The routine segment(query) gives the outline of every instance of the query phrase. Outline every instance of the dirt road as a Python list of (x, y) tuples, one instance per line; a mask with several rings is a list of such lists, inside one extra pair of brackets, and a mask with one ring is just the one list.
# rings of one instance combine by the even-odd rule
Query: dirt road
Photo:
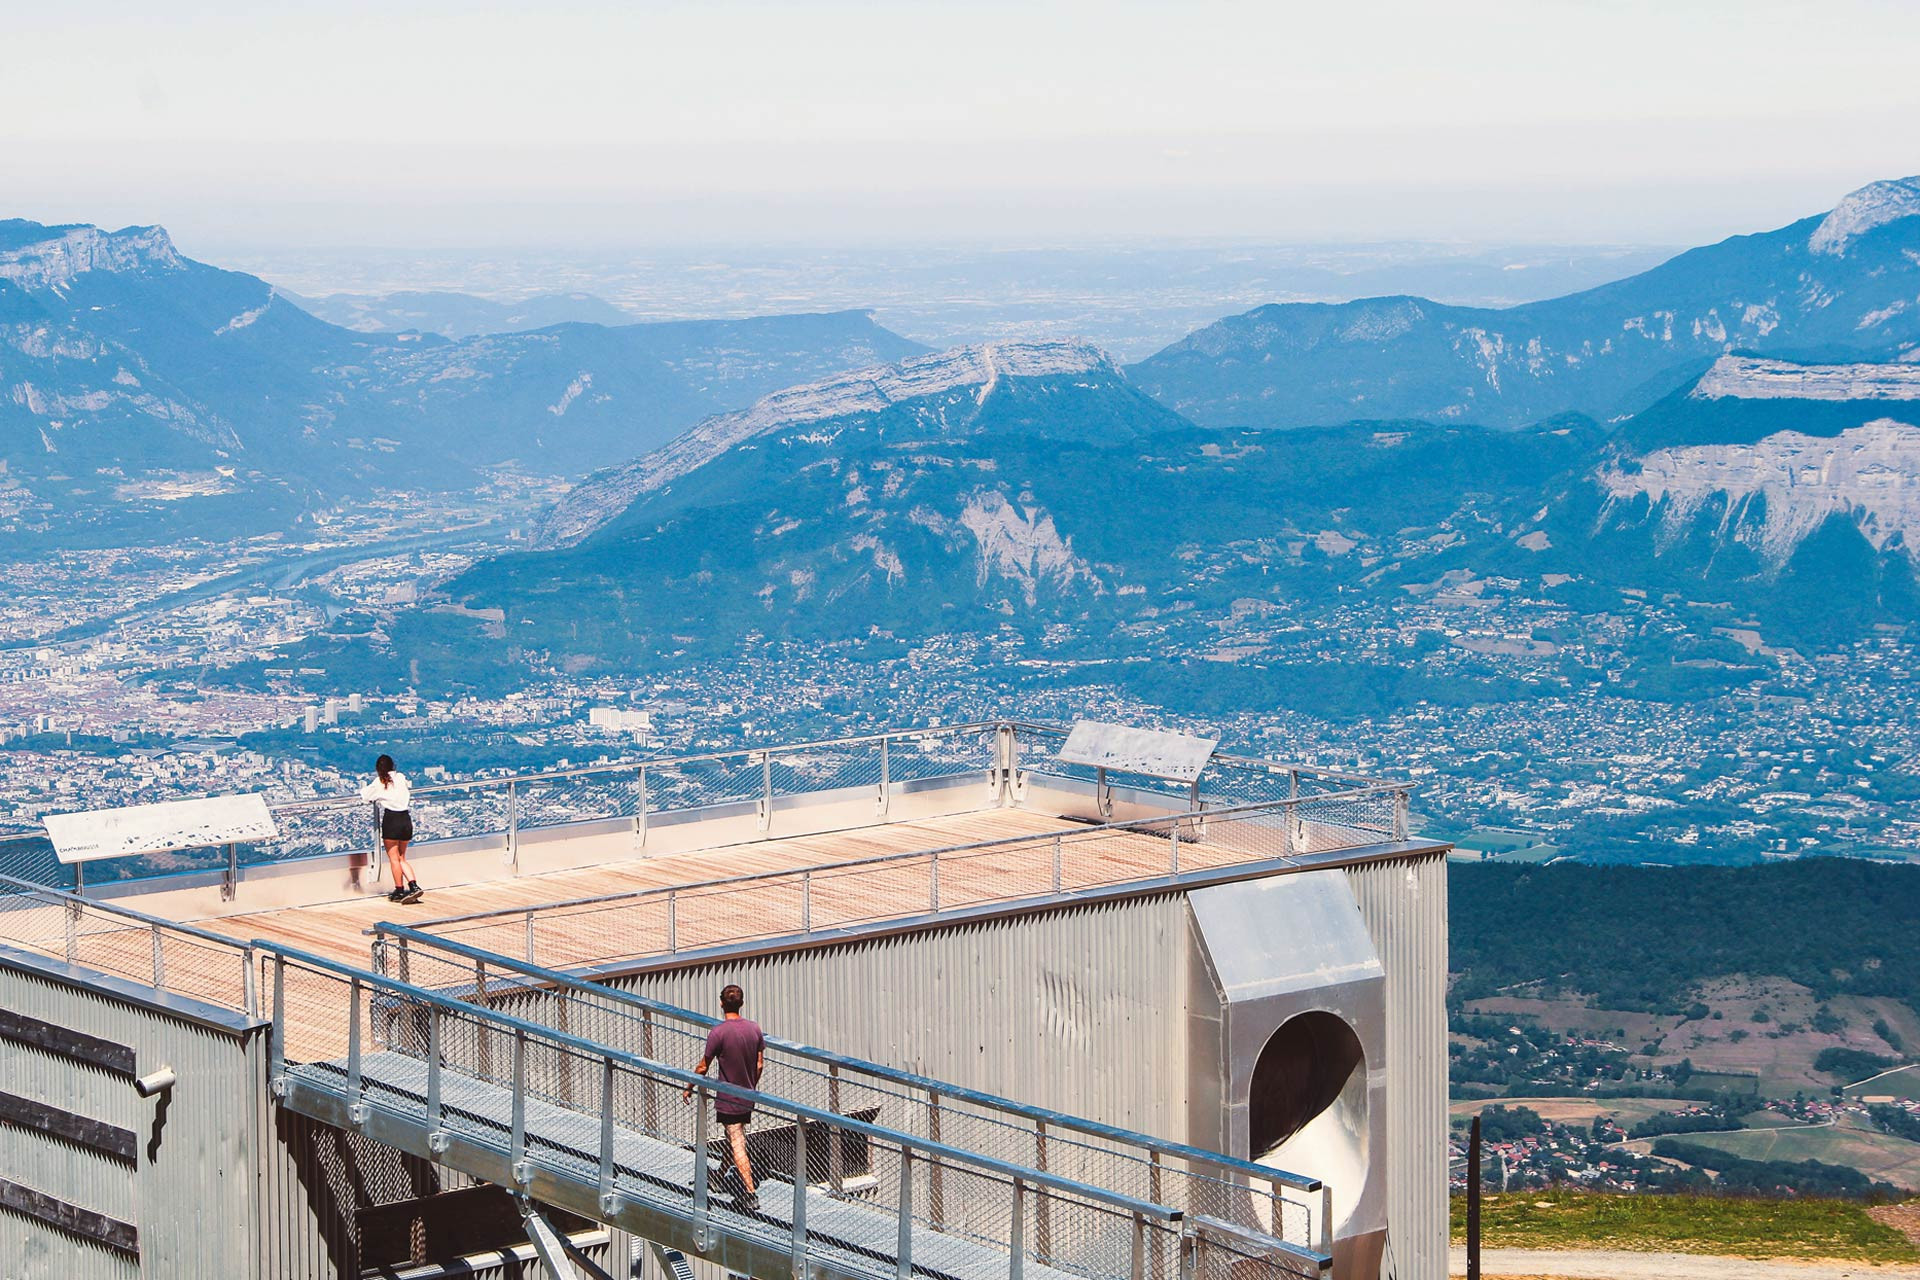
[[(1765, 1261), (1691, 1255), (1614, 1251), (1583, 1251), (1488, 1249), (1482, 1254), (1484, 1280), (1920, 1280), (1920, 1265), (1878, 1265), (1852, 1262), (1783, 1260)], [(1449, 1273), (1457, 1278), (1465, 1275), (1465, 1250), (1455, 1248)]]

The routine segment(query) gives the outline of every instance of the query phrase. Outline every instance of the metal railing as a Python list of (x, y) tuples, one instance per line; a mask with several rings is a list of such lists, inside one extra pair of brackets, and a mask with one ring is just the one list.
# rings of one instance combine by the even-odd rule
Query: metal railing
[(992, 903), (1063, 896), (1264, 862), (1294, 863), (1315, 855), (1403, 839), (1407, 835), (1403, 788), (1378, 786), (1192, 813), (1145, 818), (825, 864), (442, 917), (421, 926), (439, 936), (556, 968), (677, 954), (765, 939), (818, 937), (873, 923), (980, 907)]
[[(1010, 720), (900, 730), (725, 752), (655, 758), (414, 787), (416, 843), (498, 839), (507, 862), (517, 863), (521, 834), (545, 828), (592, 823), (627, 823), (637, 843), (644, 843), (650, 819), (726, 808), (755, 815), (762, 830), (773, 830), (782, 807), (802, 797), (871, 791), (879, 818), (903, 789), (975, 776), (981, 779), (983, 804), (1004, 803), (1031, 777), (1058, 778), (1093, 789), (1104, 803), (1118, 785), (1194, 811), (1321, 796), (1381, 786), (1377, 781), (1341, 771), (1216, 754), (1195, 784), (1106, 772), (1051, 758), (1068, 731), (1062, 726)], [(235, 860), (243, 868), (378, 851), (368, 804), (353, 795), (270, 805), (282, 835), (272, 844), (242, 845)], [(89, 880), (141, 880), (177, 874), (221, 872), (228, 864), (225, 852), (209, 849), (92, 863)], [(72, 868), (57, 864), (43, 836), (0, 837), (0, 872), (61, 889), (75, 886)]]
[[(599, 1041), (597, 1027), (564, 1030), (295, 950), (261, 943), (272, 972), (272, 1079), (286, 1104), (405, 1146), (423, 1146), (443, 1163), (536, 1192), (542, 1200), (618, 1223), (643, 1212), (654, 1240), (676, 1230), (702, 1250), (758, 1249), (757, 1257), (844, 1275), (880, 1277), (931, 1274), (1078, 1275), (1094, 1280), (1175, 1280), (1188, 1275), (1275, 1277), (1322, 1274), (1322, 1262), (1279, 1250), (1250, 1259), (1243, 1240), (1224, 1255), (1220, 1233), (1188, 1226), (1178, 1208), (1064, 1176), (1035, 1162), (1007, 1160), (888, 1124), (875, 1109), (824, 1108), (763, 1091), (746, 1091)], [(759, 1202), (728, 1181), (709, 1104), (720, 1099), (755, 1114)]]
[(167, 992), (176, 993), (256, 1017), (259, 1013), (255, 948), (237, 940), (119, 906), (98, 902), (10, 876), (0, 876), (0, 946), (27, 952)]
[[(762, 1090), (836, 1114), (872, 1114), (892, 1128), (1008, 1162), (1027, 1164), (1255, 1234), (1306, 1263), (1331, 1252), (1331, 1189), (1320, 1180), (1010, 1100), (814, 1047), (767, 1037)], [(451, 941), (405, 926), (381, 924), (372, 951), (375, 972), (447, 995), (682, 1069), (695, 1068), (703, 1055), (707, 1033), (718, 1020), (635, 994)], [(935, 1177), (928, 1212), (940, 1220), (947, 1191)]]

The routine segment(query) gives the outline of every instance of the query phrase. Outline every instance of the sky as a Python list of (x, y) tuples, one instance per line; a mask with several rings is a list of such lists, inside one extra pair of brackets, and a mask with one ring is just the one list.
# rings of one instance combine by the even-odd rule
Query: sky
[(1561, 243), (1690, 243), (1782, 225), (1871, 180), (1920, 171), (1911, 122), (1920, 115), (1920, 5), (1879, 0), (1697, 2), (1621, 0), (1158, 4), (888, 2), (443, 4), (93, 3), (67, 6), (0, 0), (8, 48), (0, 81), (0, 215), (112, 225), (163, 222), (189, 251), (284, 245), (466, 247), (957, 241), (1062, 245), (1107, 240), (1446, 240)]

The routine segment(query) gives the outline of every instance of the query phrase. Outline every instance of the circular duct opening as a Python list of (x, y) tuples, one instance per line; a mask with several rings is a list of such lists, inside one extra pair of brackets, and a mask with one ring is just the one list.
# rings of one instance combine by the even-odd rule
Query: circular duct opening
[(1249, 1088), (1250, 1159), (1322, 1179), (1333, 1187), (1336, 1228), (1352, 1215), (1364, 1185), (1369, 1161), (1369, 1123), (1365, 1053), (1357, 1034), (1341, 1017), (1325, 1011), (1311, 1011), (1288, 1020), (1270, 1038), (1256, 1061)]

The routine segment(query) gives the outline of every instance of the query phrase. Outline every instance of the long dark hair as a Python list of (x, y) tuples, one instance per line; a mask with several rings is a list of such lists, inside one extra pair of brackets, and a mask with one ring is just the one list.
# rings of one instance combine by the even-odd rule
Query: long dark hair
[(395, 768), (395, 760), (389, 755), (383, 754), (378, 757), (375, 766), (376, 771), (382, 786), (391, 783), (391, 776)]

